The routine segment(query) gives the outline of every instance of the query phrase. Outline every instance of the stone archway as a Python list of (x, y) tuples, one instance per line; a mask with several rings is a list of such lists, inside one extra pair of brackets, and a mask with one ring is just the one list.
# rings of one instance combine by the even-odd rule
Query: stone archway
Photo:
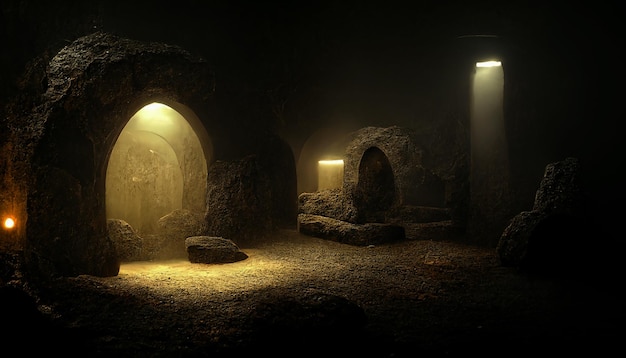
[[(380, 160), (384, 157), (389, 165), (390, 174), (393, 178), (393, 192), (390, 184), (386, 184), (393, 198), (386, 199), (395, 207), (406, 205), (422, 205), (424, 198), (422, 194), (426, 188), (431, 186), (432, 175), (423, 163), (424, 150), (414, 138), (414, 133), (409, 129), (396, 126), (386, 128), (374, 127), (365, 127), (351, 134), (351, 140), (346, 147), (344, 158), (344, 175), (343, 192), (348, 195), (352, 195), (358, 192), (359, 181), (361, 181), (363, 158), (371, 157), (373, 161)], [(390, 183), (392, 179), (384, 179)]]
[(12, 186), (23, 188), (25, 210), (18, 222), (25, 223), (24, 233), (17, 240), (24, 251), (24, 260), (30, 271), (47, 276), (72, 276), (82, 274), (101, 276), (117, 275), (120, 263), (114, 245), (108, 237), (105, 198), (107, 164), (116, 140), (131, 116), (146, 104), (159, 101), (173, 108), (184, 116), (203, 142), (203, 151), (207, 166), (214, 160), (213, 145), (207, 133), (213, 136), (225, 136), (217, 124), (212, 109), (214, 74), (209, 64), (177, 47), (158, 43), (145, 43), (121, 38), (105, 33), (95, 33), (78, 39), (58, 52), (46, 65), (31, 69), (24, 83), (33, 86), (23, 90), (31, 96), (16, 98), (9, 120), (13, 128), (21, 128), (11, 138), (15, 153), (8, 178), (13, 178)]

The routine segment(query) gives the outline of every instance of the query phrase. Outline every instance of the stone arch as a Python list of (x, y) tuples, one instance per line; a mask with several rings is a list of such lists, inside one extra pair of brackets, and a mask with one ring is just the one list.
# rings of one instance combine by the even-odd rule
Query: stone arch
[(214, 85), (213, 71), (207, 63), (179, 48), (163, 44), (138, 42), (103, 33), (95, 33), (78, 39), (60, 51), (50, 61), (39, 82), (46, 84), (34, 103), (22, 103), (26, 108), (34, 108), (28, 115), (15, 118), (16, 124), (24, 129), (16, 140), (17, 146), (25, 150), (17, 160), (17, 166), (27, 168), (28, 199), (26, 235), (22, 238), (26, 262), (41, 273), (49, 275), (67, 275), (88, 274), (103, 276), (116, 275), (119, 269), (119, 262), (107, 234), (105, 207), (105, 181), (107, 164), (116, 140), (131, 116), (147, 103), (156, 102), (164, 103), (182, 114), (200, 138), (207, 166), (214, 160), (216, 151), (208, 134), (219, 137), (220, 131), (213, 116), (212, 101)]
[(442, 181), (423, 165), (424, 150), (414, 141), (414, 134), (408, 129), (396, 126), (386, 128), (374, 127), (365, 127), (351, 134), (351, 138), (347, 146), (344, 161), (344, 174), (343, 193), (349, 196), (353, 196), (358, 193), (358, 187), (361, 163), (364, 155), (371, 148), (375, 148), (388, 159), (394, 183), (394, 191), (393, 200), (387, 198), (391, 203), (388, 209), (393, 210), (401, 206), (412, 205), (417, 206), (421, 205), (432, 206), (433, 202), (444, 202), (444, 193), (442, 187)]

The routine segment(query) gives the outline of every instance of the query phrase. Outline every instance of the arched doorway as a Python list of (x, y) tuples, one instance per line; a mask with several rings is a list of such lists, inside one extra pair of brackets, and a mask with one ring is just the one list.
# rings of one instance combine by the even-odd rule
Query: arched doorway
[(177, 209), (185, 209), (193, 211), (204, 212), (206, 205), (205, 201), (207, 170), (207, 162), (200, 139), (187, 120), (181, 113), (169, 106), (162, 103), (153, 102), (143, 107), (132, 116), (120, 134), (112, 150), (108, 163), (106, 174), (106, 218), (122, 219), (127, 222), (140, 234), (152, 234), (156, 231), (158, 219)]
[(384, 222), (386, 211), (390, 209), (394, 203), (396, 193), (394, 176), (391, 165), (386, 155), (378, 147), (370, 147), (364, 152), (359, 165), (358, 172), (358, 181), (355, 194), (355, 203), (358, 209), (360, 222)]

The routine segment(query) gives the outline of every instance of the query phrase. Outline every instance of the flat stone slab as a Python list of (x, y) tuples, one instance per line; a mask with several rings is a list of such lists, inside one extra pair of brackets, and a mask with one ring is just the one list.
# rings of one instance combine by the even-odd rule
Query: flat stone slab
[(231, 240), (220, 237), (202, 236), (193, 236), (185, 239), (185, 246), (190, 262), (195, 263), (204, 263), (208, 264), (219, 263), (231, 263), (243, 260), (249, 257), (248, 255), (241, 251), (237, 245)]
[(298, 214), (298, 229), (300, 233), (311, 236), (357, 246), (364, 246), (385, 243), (405, 239), (405, 229), (401, 225), (380, 223), (374, 223), (356, 224), (327, 217), (318, 215), (306, 214)]

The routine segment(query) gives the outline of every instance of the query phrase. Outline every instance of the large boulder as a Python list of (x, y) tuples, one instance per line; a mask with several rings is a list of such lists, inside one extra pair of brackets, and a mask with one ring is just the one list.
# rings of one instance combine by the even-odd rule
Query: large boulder
[(177, 258), (186, 257), (185, 244), (186, 237), (204, 235), (206, 232), (206, 223), (204, 219), (204, 213), (195, 212), (184, 209), (177, 209), (162, 217), (157, 222), (158, 233), (157, 240), (160, 244), (156, 251), (155, 257), (160, 259), (169, 258)]
[(136, 261), (145, 259), (143, 252), (143, 240), (136, 232), (130, 224), (121, 219), (107, 219), (108, 235), (110, 239), (111, 239), (116, 249), (120, 261)]
[(231, 263), (247, 259), (248, 255), (241, 251), (237, 245), (231, 240), (219, 237), (201, 236), (193, 236), (185, 239), (185, 245), (188, 255), (189, 261), (193, 263), (203, 263), (207, 264), (224, 263)]

